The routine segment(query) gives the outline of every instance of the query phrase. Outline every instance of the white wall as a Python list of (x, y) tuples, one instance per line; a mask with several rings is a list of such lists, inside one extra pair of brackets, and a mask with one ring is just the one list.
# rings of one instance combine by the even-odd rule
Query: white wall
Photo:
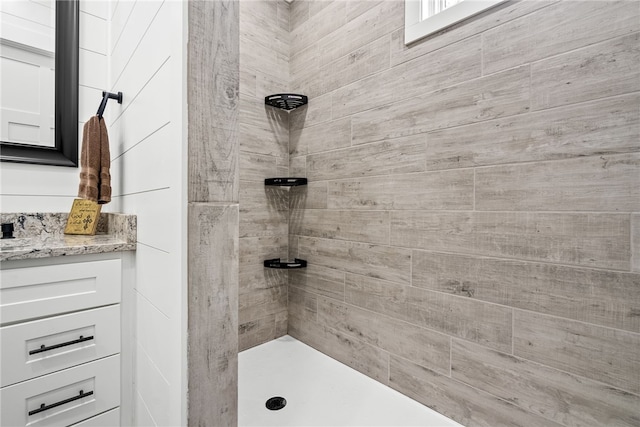
[[(5, 212), (58, 212), (69, 211), (73, 200), (77, 195), (79, 179), (79, 168), (74, 168), (1, 162), (0, 167), (0, 211)], [(109, 4), (105, 1), (91, 1), (81, 0), (80, 5), (80, 41), (79, 64), (79, 139), (84, 122), (95, 113), (101, 100), (101, 92), (107, 87), (108, 55), (107, 45), (108, 35), (108, 14)], [(109, 105), (104, 116), (108, 123), (114, 112), (116, 103)]]
[(137, 276), (135, 286), (135, 378), (134, 391), (135, 425), (184, 425), (186, 418), (186, 369), (185, 322), (186, 269), (185, 265), (186, 243), (186, 146), (183, 142), (184, 81), (183, 34), (184, 5), (180, 2), (164, 1), (136, 1), (122, 0), (111, 4), (110, 35), (108, 50), (110, 61), (110, 91), (124, 93), (122, 108), (114, 108), (109, 130), (112, 159), (112, 174), (114, 178), (112, 209), (138, 215), (138, 242), (136, 254)]
[[(86, 119), (95, 114), (101, 99), (101, 90), (123, 91), (124, 99), (122, 106), (111, 100), (103, 114), (109, 129), (112, 164), (113, 199), (102, 211), (131, 213), (138, 215), (138, 242), (136, 254), (134, 341), (134, 397), (135, 425), (186, 425), (186, 419), (186, 158), (186, 131), (185, 50), (186, 14), (183, 2), (146, 0), (95, 1), (81, 0), (80, 31), (80, 48), (79, 135)], [(0, 166), (0, 211), (5, 212), (68, 212), (77, 193), (79, 169), (3, 162)]]

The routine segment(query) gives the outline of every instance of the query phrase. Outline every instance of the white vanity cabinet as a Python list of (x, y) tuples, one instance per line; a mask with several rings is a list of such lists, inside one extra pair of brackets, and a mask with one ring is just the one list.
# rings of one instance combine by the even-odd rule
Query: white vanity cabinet
[(78, 423), (83, 426), (120, 425), (123, 398), (130, 399), (128, 385), (121, 383), (121, 377), (130, 371), (123, 362), (123, 327), (127, 317), (123, 311), (122, 296), (124, 282), (133, 263), (130, 253), (114, 253), (6, 261), (2, 261), (0, 272), (0, 384), (0, 426), (64, 426)]

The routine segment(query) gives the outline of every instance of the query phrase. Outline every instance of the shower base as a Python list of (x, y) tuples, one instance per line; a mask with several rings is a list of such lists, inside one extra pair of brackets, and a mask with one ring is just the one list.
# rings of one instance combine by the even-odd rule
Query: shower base
[[(384, 385), (325, 355), (289, 336), (285, 336), (278, 339), (239, 353), (239, 426), (279, 426), (387, 426), (462, 427), (459, 424)], [(280, 410), (268, 410), (265, 403), (272, 397), (283, 397), (287, 404)]]

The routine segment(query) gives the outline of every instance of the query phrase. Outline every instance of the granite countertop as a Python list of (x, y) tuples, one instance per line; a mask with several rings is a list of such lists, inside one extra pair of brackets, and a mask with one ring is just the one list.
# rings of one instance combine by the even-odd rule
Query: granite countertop
[(136, 250), (136, 239), (137, 219), (135, 215), (131, 215), (112, 213), (101, 213), (95, 236), (67, 235), (63, 233), (69, 213), (0, 213), (0, 219), (2, 223), (13, 223), (15, 228), (14, 239), (0, 239), (0, 261), (19, 260), (63, 256), (104, 253)]

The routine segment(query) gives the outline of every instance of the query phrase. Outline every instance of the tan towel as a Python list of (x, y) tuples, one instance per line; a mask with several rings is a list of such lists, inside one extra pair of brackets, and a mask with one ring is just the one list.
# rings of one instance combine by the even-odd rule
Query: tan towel
[(85, 199), (91, 200), (100, 204), (110, 203), (111, 197), (110, 158), (109, 143), (107, 131), (105, 122), (96, 115), (90, 118), (85, 124), (83, 130), (83, 138), (80, 162), (81, 169), (80, 174), (80, 181), (78, 197)]

